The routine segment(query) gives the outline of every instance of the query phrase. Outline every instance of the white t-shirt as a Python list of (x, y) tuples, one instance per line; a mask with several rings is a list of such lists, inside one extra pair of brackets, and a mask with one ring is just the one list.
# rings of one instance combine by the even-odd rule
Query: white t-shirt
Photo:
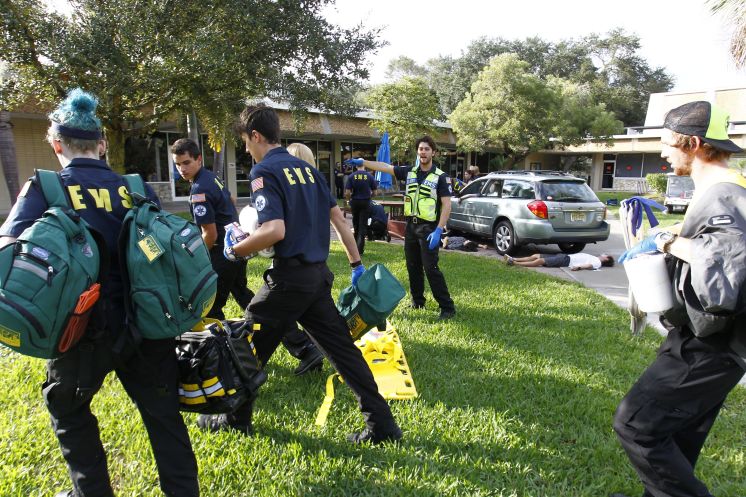
[(576, 254), (569, 254), (570, 260), (569, 267), (582, 266), (582, 265), (591, 264), (594, 270), (601, 268), (601, 262), (599, 258), (589, 254), (585, 253), (578, 253)]

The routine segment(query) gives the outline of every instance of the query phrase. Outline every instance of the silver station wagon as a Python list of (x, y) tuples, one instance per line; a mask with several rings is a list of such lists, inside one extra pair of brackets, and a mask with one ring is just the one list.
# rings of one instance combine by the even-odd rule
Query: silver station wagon
[(606, 207), (582, 179), (557, 171), (502, 171), (488, 174), (471, 182), (456, 196), (452, 197), (452, 210), (447, 226), (450, 230), (492, 239), (499, 254), (512, 254), (521, 246), (529, 243), (540, 244), (557, 244), (564, 253), (578, 253), (589, 243), (607, 240), (611, 229), (606, 221)]

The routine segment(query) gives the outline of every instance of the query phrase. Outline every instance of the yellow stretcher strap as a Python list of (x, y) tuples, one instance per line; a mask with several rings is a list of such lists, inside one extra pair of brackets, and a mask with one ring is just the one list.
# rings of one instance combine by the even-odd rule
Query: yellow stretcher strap
[(334, 381), (335, 377), (339, 379), (340, 383), (344, 382), (342, 378), (339, 374), (336, 373), (329, 376), (326, 383), (326, 394), (318, 413), (315, 423), (318, 426), (324, 426), (325, 424), (334, 399)]
[[(416, 388), (397, 333), (391, 324), (387, 321), (387, 331), (378, 331), (376, 327), (355, 342), (371, 370), (381, 395), (387, 400), (407, 400), (418, 396)], [(316, 418), (316, 425), (321, 427), (325, 424), (334, 399), (333, 378), (337, 377), (341, 383), (343, 380), (337, 373), (329, 377), (326, 384), (326, 394)]]

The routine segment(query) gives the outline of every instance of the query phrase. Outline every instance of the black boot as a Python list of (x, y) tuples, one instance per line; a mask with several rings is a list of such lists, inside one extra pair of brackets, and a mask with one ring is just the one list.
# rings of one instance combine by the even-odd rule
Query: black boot
[(360, 432), (356, 432), (348, 435), (347, 440), (352, 443), (356, 444), (360, 444), (369, 442), (375, 445), (378, 445), (387, 442), (395, 442), (402, 438), (403, 435), (401, 430), (395, 423), (385, 429), (383, 428), (379, 428), (374, 430), (368, 427)]
[(200, 429), (211, 432), (219, 432), (223, 431), (234, 430), (248, 436), (253, 434), (252, 418), (253, 410), (253, 401), (249, 401), (232, 413), (213, 415), (199, 415), (197, 422)]
[(293, 371), (294, 375), (299, 376), (311, 371), (321, 371), (324, 357), (322, 353), (314, 346), (306, 349), (305, 353), (302, 357), (301, 361), (295, 370)]

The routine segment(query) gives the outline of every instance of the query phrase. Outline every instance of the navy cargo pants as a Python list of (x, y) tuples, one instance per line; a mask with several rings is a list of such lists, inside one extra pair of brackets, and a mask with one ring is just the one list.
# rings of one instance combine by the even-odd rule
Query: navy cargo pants
[[(331, 290), (334, 276), (325, 263), (306, 264), (294, 259), (279, 259), (275, 258), (272, 267), (264, 273), (264, 283), (247, 309), (246, 318), (261, 325), (261, 330), (255, 333), (253, 339), (259, 359), (264, 366), (279, 345), (285, 331), (297, 322), (302, 325), (333, 366), (341, 375), (356, 397), (367, 425), (372, 430), (392, 431), (396, 425), (389, 407), (379, 392), (372, 373), (359, 350), (355, 345), (344, 320), (337, 310), (331, 295)], [(238, 409), (239, 415), (251, 413), (249, 409)]]
[(614, 418), (614, 428), (621, 443), (645, 488), (644, 497), (708, 497), (712, 495), (704, 484), (694, 476), (694, 468), (704, 443), (726, 397), (745, 374), (728, 352), (726, 336), (700, 340), (686, 328), (672, 328), (659, 350), (657, 358), (645, 371), (619, 405)]
[(162, 491), (168, 497), (195, 497), (199, 495), (197, 464), (183, 419), (179, 411), (178, 396), (178, 372), (174, 340), (143, 340), (139, 352), (132, 353), (123, 363), (114, 357), (111, 342), (105, 332), (89, 332), (75, 347), (59, 358), (47, 362), (47, 378), (43, 385), (43, 395), (51, 417), (52, 425), (66, 461), (76, 497), (107, 497), (113, 495), (104, 449), (100, 437), (97, 419), (91, 412), (90, 405), (108, 373), (114, 370), (124, 388), (139, 410), (150, 440), (158, 471)]
[(410, 218), (406, 226), (404, 249), (412, 302), (416, 307), (425, 305), (423, 270), (434, 297), (442, 311), (450, 312), (455, 310), (454, 303), (449, 294), (445, 278), (438, 265), (439, 259), (439, 245), (432, 250), (429, 249), (428, 235), (433, 232), (438, 223), (433, 222), (427, 222), (417, 218)]

